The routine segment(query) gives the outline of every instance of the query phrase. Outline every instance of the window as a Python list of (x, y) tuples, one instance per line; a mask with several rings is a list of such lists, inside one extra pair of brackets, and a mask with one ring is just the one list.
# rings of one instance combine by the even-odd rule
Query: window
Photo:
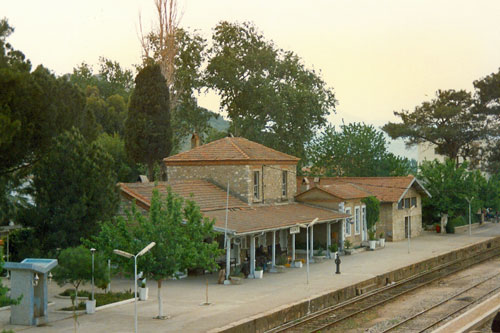
[(287, 196), (287, 176), (288, 172), (286, 171), (282, 171), (282, 196), (285, 197)]
[(412, 197), (411, 200), (411, 206), (412, 206), (416, 207), (417, 205), (417, 199), (416, 197)]
[(404, 201), (404, 208), (408, 208), (412, 207), (410, 205), (410, 198), (405, 198)]
[[(346, 236), (350, 236), (351, 234), (351, 224), (350, 222), (351, 218), (346, 218), (345, 221), (345, 234)], [(350, 215), (351, 213), (351, 208), (345, 208), (345, 214)]]
[(253, 187), (254, 197), (255, 199), (259, 199), (260, 197), (260, 172), (258, 171), (254, 171), (253, 176)]
[(263, 246), (263, 248), (266, 248), (267, 246), (267, 238), (265, 232), (264, 234), (258, 237), (258, 247)]
[(398, 209), (408, 209), (414, 206), (416, 207), (417, 205), (417, 199), (416, 197), (413, 197), (409, 198), (405, 198), (398, 202)]
[(355, 234), (360, 234), (360, 207), (355, 207)]

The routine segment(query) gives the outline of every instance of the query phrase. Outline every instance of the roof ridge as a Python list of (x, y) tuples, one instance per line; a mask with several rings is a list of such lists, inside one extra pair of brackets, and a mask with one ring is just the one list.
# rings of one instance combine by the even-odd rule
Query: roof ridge
[(200, 151), (204, 156), (203, 149), (199, 149), (202, 147), (206, 148), (206, 147), (214, 144), (218, 142), (228, 138), (229, 137), (224, 137), (226, 138), (223, 138), (216, 140), (210, 142), (190, 149), (182, 152), (177, 153), (177, 154), (165, 157), (163, 160), (166, 160), (172, 157), (177, 156), (184, 155), (191, 152), (195, 150), (200, 150)]
[(250, 157), (237, 145), (232, 141), (234, 140), (229, 140), (229, 141), (233, 147), (234, 147), (244, 156), (245, 156), (246, 159), (250, 159)]

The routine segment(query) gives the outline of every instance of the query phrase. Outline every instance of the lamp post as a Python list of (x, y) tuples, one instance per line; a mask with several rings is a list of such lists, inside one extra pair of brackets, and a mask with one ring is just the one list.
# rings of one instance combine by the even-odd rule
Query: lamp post
[(136, 333), (138, 332), (137, 317), (137, 258), (143, 255), (148, 252), (151, 248), (155, 246), (157, 244), (154, 242), (152, 242), (149, 244), (138, 253), (135, 255), (132, 254), (118, 249), (113, 250), (114, 253), (118, 255), (122, 256), (126, 258), (134, 258), (134, 294), (135, 302), (134, 309), (135, 307), (134, 324), (134, 332)]
[(466, 199), (469, 205), (469, 236), (471, 236), (471, 203), (473, 199), (474, 201), (474, 197), (473, 195), (470, 199), (466, 197), (465, 199)]
[(91, 291), (91, 300), (94, 300), (94, 254), (96, 250), (95, 248), (91, 248), (90, 250), (92, 255), (92, 270)]
[(311, 227), (320, 219), (316, 218), (313, 221), (306, 225), (307, 224), (299, 224), (298, 226), (302, 228), (306, 228), (306, 262), (307, 280), (307, 284), (309, 284), (309, 231), (309, 227)]

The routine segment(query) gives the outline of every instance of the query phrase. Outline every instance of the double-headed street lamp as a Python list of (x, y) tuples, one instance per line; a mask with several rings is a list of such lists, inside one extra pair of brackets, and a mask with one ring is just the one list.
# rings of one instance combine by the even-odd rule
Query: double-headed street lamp
[(316, 218), (313, 221), (306, 225), (307, 224), (298, 224), (298, 226), (302, 228), (306, 228), (306, 253), (307, 279), (307, 284), (309, 284), (309, 235), (308, 237), (309, 233), (308, 234), (309, 227), (311, 227), (320, 219)]
[(144, 248), (138, 253), (136, 255), (120, 250), (117, 249), (113, 250), (114, 253), (121, 256), (128, 258), (134, 258), (134, 288), (135, 306), (134, 327), (135, 328), (134, 332), (136, 333), (138, 332), (137, 315), (137, 258), (143, 255), (148, 252), (151, 248), (155, 246), (157, 244), (154, 242), (152, 242)]

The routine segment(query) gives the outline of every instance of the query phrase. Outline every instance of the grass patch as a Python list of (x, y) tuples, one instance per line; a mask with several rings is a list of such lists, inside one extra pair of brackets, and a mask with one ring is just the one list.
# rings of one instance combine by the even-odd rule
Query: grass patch
[[(66, 290), (58, 295), (63, 296), (71, 296), (75, 294), (75, 290), (73, 289), (66, 289)], [(92, 293), (85, 290), (82, 290), (78, 292), (78, 297), (89, 297), (90, 299), (91, 294)]]
[[(94, 294), (96, 302), (96, 307), (97, 307), (117, 302), (133, 298), (134, 294), (130, 291), (119, 292), (99, 293)], [(81, 301), (76, 308), (76, 310), (85, 310), (86, 308), (85, 302)], [(68, 307), (60, 309), (66, 311), (73, 311), (73, 306)], [(90, 298), (90, 293), (89, 296)]]

